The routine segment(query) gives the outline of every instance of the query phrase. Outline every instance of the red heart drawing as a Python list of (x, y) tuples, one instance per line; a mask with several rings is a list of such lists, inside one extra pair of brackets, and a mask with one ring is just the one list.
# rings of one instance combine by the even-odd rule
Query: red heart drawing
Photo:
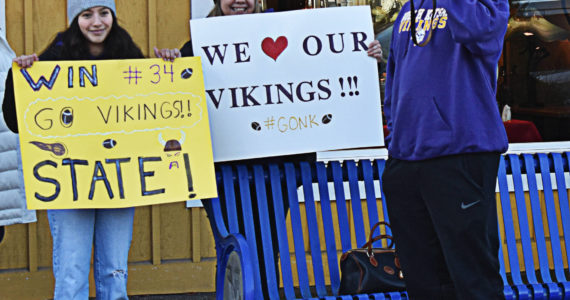
[(269, 37), (265, 38), (262, 42), (261, 46), (264, 53), (275, 60), (276, 62), (277, 57), (286, 49), (288, 45), (288, 41), (286, 37), (284, 36), (279, 36), (276, 41)]

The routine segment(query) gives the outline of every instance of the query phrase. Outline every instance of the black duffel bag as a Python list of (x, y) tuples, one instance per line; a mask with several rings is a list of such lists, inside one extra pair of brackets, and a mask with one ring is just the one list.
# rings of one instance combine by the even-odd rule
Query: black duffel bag
[[(385, 222), (378, 222), (371, 230), (368, 242), (361, 248), (349, 250), (342, 255), (340, 260), (341, 278), (339, 291), (339, 295), (365, 294), (386, 292), (401, 291), (405, 290), (405, 285), (400, 264), (393, 245), (392, 237), (388, 235), (372, 236), (376, 228), (381, 225), (390, 226)], [(372, 244), (376, 241), (389, 238), (390, 242), (387, 248), (372, 248)]]

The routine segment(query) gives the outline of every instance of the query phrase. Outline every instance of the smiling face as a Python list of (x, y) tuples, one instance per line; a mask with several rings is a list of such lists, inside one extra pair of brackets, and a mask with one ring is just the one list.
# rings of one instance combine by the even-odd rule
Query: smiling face
[(97, 6), (88, 9), (82, 12), (78, 16), (78, 24), (81, 31), (89, 43), (89, 48), (92, 55), (99, 55), (103, 49), (103, 44), (110, 32), (113, 24), (113, 18), (111, 10), (109, 8), (101, 6)]
[(249, 14), (255, 12), (255, 0), (220, 0), (220, 7), (224, 15), (234, 15)]

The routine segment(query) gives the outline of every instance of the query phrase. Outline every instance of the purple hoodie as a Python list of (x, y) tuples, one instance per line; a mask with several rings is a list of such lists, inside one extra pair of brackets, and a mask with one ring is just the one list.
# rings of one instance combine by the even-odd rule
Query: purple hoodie
[[(384, 113), (391, 134), (386, 138), (390, 157), (405, 160), (421, 160), (462, 153), (489, 152), (505, 152), (508, 146), (507, 136), (501, 120), (495, 96), (497, 87), (496, 72), (503, 45), (503, 40), (509, 16), (508, 0), (438, 0), (434, 19), (430, 26), (434, 31), (431, 41), (424, 47), (415, 46), (411, 39), (410, 3), (405, 3), (394, 25), (387, 71)], [(418, 43), (428, 36), (433, 9), (431, 0), (417, 1), (413, 2), (417, 12), (416, 21)]]

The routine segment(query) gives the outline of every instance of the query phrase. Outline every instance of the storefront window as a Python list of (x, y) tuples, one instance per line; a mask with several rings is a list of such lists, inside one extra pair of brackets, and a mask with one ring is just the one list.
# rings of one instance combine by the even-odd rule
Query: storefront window
[[(503, 54), (499, 63), (497, 100), (499, 109), (503, 110), (505, 105), (509, 105), (513, 122), (530, 124), (537, 129), (540, 137), (524, 138), (515, 142), (558, 141), (570, 141), (570, 1), (562, 0), (510, 0), (511, 14), (505, 39)], [(389, 49), (392, 25), (400, 9), (407, 0), (372, 0), (367, 2), (371, 5), (375, 32), (384, 49)]]
[(535, 124), (544, 141), (570, 141), (570, 7), (566, 0), (535, 0), (533, 1), (511, 1), (511, 16), (507, 33), (505, 37), (503, 56), (500, 63), (498, 99), (500, 106), (510, 105), (513, 118), (531, 121)]

